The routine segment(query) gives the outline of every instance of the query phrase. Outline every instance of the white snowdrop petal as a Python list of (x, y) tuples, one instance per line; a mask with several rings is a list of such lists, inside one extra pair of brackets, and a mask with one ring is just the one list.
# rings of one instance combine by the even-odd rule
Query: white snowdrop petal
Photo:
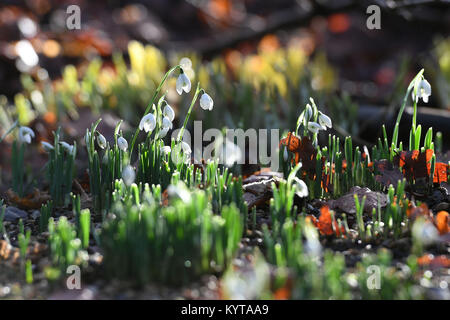
[(97, 137), (97, 142), (100, 148), (105, 149), (107, 145), (107, 143), (106, 139), (103, 135), (99, 133)]
[(167, 126), (166, 128), (162, 128), (158, 133), (157, 138), (160, 139), (164, 138), (167, 134), (169, 130), (169, 129)]
[(167, 117), (172, 123), (175, 117), (175, 113), (173, 109), (170, 105), (167, 104), (164, 108), (163, 113), (163, 115)]
[(161, 147), (161, 153), (165, 155), (169, 154), (171, 151), (171, 150), (170, 146), (165, 146)]
[(61, 141), (59, 142), (62, 147), (69, 153), (72, 153), (73, 151), (73, 145), (68, 144), (67, 142)]
[(296, 194), (300, 197), (307, 197), (309, 193), (308, 188), (305, 182), (297, 177), (294, 178), (294, 179)]
[(122, 151), (126, 151), (128, 147), (128, 143), (126, 139), (122, 137), (119, 137), (117, 141), (118, 146)]
[(200, 99), (200, 105), (202, 109), (211, 111), (213, 108), (213, 104), (214, 104), (212, 99), (207, 93), (203, 93)]
[(53, 145), (50, 144), (50, 143), (43, 141), (41, 141), (41, 145), (45, 151), (49, 152), (50, 151), (54, 149)]
[(184, 153), (187, 154), (191, 154), (192, 152), (190, 147), (189, 144), (185, 143), (187, 142), (181, 141), (181, 147)]
[(165, 128), (172, 129), (173, 126), (172, 123), (168, 117), (164, 117), (162, 122), (162, 126), (165, 130)]
[(322, 128), (323, 127), (319, 124), (315, 122), (308, 122), (308, 130), (313, 133), (318, 133)]
[(156, 119), (154, 115), (150, 113), (146, 114), (141, 120), (139, 128), (141, 129), (139, 130), (143, 130), (146, 132), (150, 132), (154, 130), (156, 126)]
[(331, 128), (332, 128), (332, 123), (331, 118), (321, 112), (319, 114), (319, 123), (326, 131), (326, 127)]
[(122, 170), (122, 178), (124, 182), (127, 186), (129, 186), (134, 182), (135, 178), (136, 175), (133, 167), (129, 165)]

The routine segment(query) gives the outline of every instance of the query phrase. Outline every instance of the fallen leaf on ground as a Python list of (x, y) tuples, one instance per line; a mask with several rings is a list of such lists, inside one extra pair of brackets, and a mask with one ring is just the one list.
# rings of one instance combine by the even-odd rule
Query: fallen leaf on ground
[(40, 190), (35, 188), (33, 192), (24, 197), (20, 197), (11, 189), (7, 190), (7, 195), (10, 202), (15, 203), (19, 208), (26, 209), (39, 209), (45, 203), (52, 198), (46, 193), (41, 192)]
[(438, 230), (441, 236), (442, 235), (447, 233), (450, 231), (449, 222), (449, 213), (445, 211), (439, 211), (435, 219), (435, 223)]
[(432, 215), (426, 203), (422, 203), (421, 205), (417, 207), (411, 202), (410, 202), (406, 211), (407, 217), (411, 219), (412, 220), (414, 220), (420, 216), (422, 216), (431, 219)]
[(331, 214), (329, 206), (326, 205), (322, 207), (321, 206), (319, 219), (317, 219), (313, 216), (308, 216), (311, 222), (317, 227), (321, 234), (326, 235), (331, 235), (335, 234), (338, 236), (345, 234), (345, 228), (343, 227), (339, 228), (339, 226), (335, 219)]
[(425, 254), (417, 259), (417, 263), (421, 266), (429, 266), (437, 268), (443, 267), (445, 268), (449, 268), (450, 266), (450, 259), (444, 255), (441, 255), (436, 257), (432, 254)]
[(403, 179), (404, 177), (398, 167), (394, 167), (393, 164), (386, 159), (382, 159), (382, 160), (377, 161), (376, 160), (374, 165), (377, 170), (380, 174), (375, 176), (376, 181), (380, 183), (385, 187), (389, 187), (389, 185), (397, 186), (398, 181)]

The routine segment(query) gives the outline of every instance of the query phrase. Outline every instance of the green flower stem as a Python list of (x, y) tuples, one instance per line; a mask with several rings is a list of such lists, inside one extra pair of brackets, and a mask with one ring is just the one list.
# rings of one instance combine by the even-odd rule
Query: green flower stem
[[(399, 112), (397, 118), (393, 134), (391, 148), (391, 154), (392, 154), (394, 150), (392, 150), (397, 148), (398, 136), (399, 126), (402, 115), (404, 110), (406, 106), (407, 101), (410, 94), (413, 89), (415, 90), (417, 89), (415, 85), (417, 79), (421, 77), (424, 73), (424, 69), (422, 69), (411, 82), (408, 87), (407, 92), (403, 100), (403, 102)], [(416, 102), (414, 106), (413, 123), (413, 127), (415, 130), (416, 108)]]
[[(154, 94), (143, 115), (144, 116), (148, 113), (154, 102), (156, 98), (159, 94), (163, 85), (167, 79), (170, 74), (178, 68), (180, 68), (180, 65), (176, 65), (167, 72), (161, 81)], [(130, 152), (130, 159), (131, 161), (132, 152), (133, 152), (136, 140), (139, 133), (139, 128), (137, 128), (134, 134), (131, 145)]]
[(10, 133), (18, 126), (19, 122), (16, 120), (13, 124), (0, 138), (0, 143), (4, 140), (9, 133)]
[(189, 119), (194, 106), (196, 101), (199, 94), (202, 90), (200, 87), (200, 83), (198, 81), (196, 89), (195, 94), (191, 103), (190, 107), (186, 116), (182, 127), (177, 138), (177, 142), (180, 142), (182, 139), (185, 128)]

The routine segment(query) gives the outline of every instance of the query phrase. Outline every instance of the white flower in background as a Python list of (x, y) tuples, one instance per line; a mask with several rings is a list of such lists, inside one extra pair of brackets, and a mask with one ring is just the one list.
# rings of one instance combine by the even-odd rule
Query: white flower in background
[(192, 151), (190, 147), (186, 142), (182, 141), (181, 142), (177, 142), (177, 143), (171, 151), (171, 157), (173, 162), (177, 164), (184, 163), (188, 164), (191, 160), (191, 157)]
[(183, 70), (192, 69), (192, 62), (188, 57), (184, 57), (182, 58), (181, 58), (179, 63)]
[(322, 247), (320, 242), (318, 233), (317, 228), (310, 223), (306, 223), (304, 227), (304, 234), (306, 239), (305, 248), (306, 253), (310, 255), (312, 257), (316, 258), (320, 257), (320, 256), (322, 252)]
[(122, 178), (125, 184), (125, 185), (130, 186), (135, 180), (135, 172), (133, 167), (129, 165), (127, 165), (122, 171)]
[(157, 137), (159, 139), (160, 139), (164, 138), (167, 134), (169, 130), (169, 127), (164, 127), (158, 132)]
[(17, 54), (19, 58), (19, 60), (22, 66), (22, 69), (28, 70), (33, 67), (34, 67), (38, 64), (39, 60), (39, 58), (30, 41), (26, 40), (21, 40), (16, 43), (15, 48)]
[(309, 193), (308, 190), (308, 188), (305, 182), (297, 177), (295, 177), (293, 182), (295, 190), (295, 194), (301, 198), (307, 197)]
[(321, 125), (315, 122), (308, 122), (308, 130), (313, 133), (317, 133), (321, 130), (323, 129)]
[(118, 146), (120, 150), (125, 151), (126, 151), (128, 147), (128, 143), (126, 139), (122, 137), (119, 137), (117, 141)]
[(107, 145), (107, 143), (106, 139), (103, 135), (99, 133), (97, 137), (97, 144), (98, 144), (100, 148), (105, 149)]
[(68, 142), (60, 141), (59, 143), (68, 153), (72, 154), (73, 150), (74, 150), (74, 146), (67, 143)]
[(439, 233), (435, 226), (430, 222), (425, 220), (425, 219), (421, 217), (417, 219), (416, 219), (412, 227), (412, 232), (413, 238), (425, 245), (429, 245), (437, 241), (439, 237)]
[(179, 77), (177, 78), (176, 85), (176, 90), (179, 95), (181, 95), (184, 90), (187, 93), (189, 93), (191, 89), (191, 82), (185, 73), (180, 73)]
[(421, 99), (426, 103), (428, 103), (429, 99), (429, 97), (431, 94), (431, 86), (429, 82), (425, 79), (423, 78), (419, 83), (417, 89), (417, 96), (415, 96), (415, 93), (413, 89), (412, 95), (412, 99), (416, 102), (418, 102), (419, 99)]
[(178, 198), (182, 200), (183, 202), (187, 203), (191, 201), (191, 194), (184, 182), (180, 181), (175, 185), (169, 185), (167, 189), (168, 194), (170, 198)]
[(146, 132), (151, 132), (155, 129), (156, 125), (156, 119), (154, 115), (150, 113), (149, 113), (143, 117), (140, 122), (139, 127), (140, 130), (144, 130)]
[(19, 141), (22, 143), (26, 143), (30, 144), (32, 139), (33, 137), (34, 139), (35, 135), (34, 131), (30, 128), (25, 126), (21, 126), (19, 130)]
[(213, 104), (214, 104), (212, 99), (207, 93), (203, 93), (200, 99), (200, 105), (202, 109), (211, 111), (213, 108)]
[(165, 129), (167, 128), (168, 130), (171, 129), (172, 129), (173, 125), (171, 121), (168, 117), (165, 116), (162, 121), (162, 128)]
[(319, 124), (322, 126), (323, 130), (327, 130), (327, 126), (329, 128), (332, 128), (332, 122), (330, 118), (331, 117), (329, 117), (323, 113), (319, 111), (319, 118), (318, 116)]
[(170, 146), (165, 146), (161, 147), (161, 153), (164, 155), (168, 155), (171, 151), (171, 150)]
[(54, 149), (53, 145), (50, 144), (50, 143), (43, 141), (41, 141), (41, 145), (43, 149), (47, 152), (49, 152)]
[(236, 163), (240, 163), (242, 159), (242, 152), (239, 146), (228, 140), (227, 139), (223, 147), (219, 151), (219, 157), (220, 163), (224, 164), (229, 167), (233, 166), (235, 162)]
[(173, 121), (175, 117), (175, 113), (173, 109), (170, 105), (166, 104), (163, 111), (163, 115), (168, 118), (171, 122)]

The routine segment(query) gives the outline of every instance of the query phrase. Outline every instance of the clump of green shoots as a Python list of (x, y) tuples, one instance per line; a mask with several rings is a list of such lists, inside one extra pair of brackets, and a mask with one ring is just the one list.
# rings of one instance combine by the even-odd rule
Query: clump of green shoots
[(45, 204), (43, 204), (40, 210), (39, 225), (39, 230), (40, 232), (44, 232), (47, 231), (48, 225), (49, 220), (52, 214), (52, 211), (53, 205), (52, 201), (50, 201)]
[[(12, 149), (11, 159), (12, 177), (12, 187), (13, 191), (17, 193), (19, 197), (23, 197), (25, 192), (25, 181), (24, 183), (25, 173), (24, 160), (25, 144), (30, 144), (35, 135), (32, 129), (28, 127), (24, 126), (19, 126), (18, 139), (13, 142)], [(13, 130), (17, 126), (17, 122), (12, 128), (8, 130), (7, 134)]]
[(302, 166), (300, 162), (290, 173), (287, 179), (279, 181), (278, 186), (272, 182), (273, 197), (270, 201), (270, 212), (275, 228), (281, 227), (286, 219), (296, 219), (297, 210), (297, 206), (294, 205), (294, 198), (296, 194), (301, 198), (308, 197), (308, 188), (304, 182), (296, 176)]
[(21, 218), (19, 221), (19, 234), (18, 236), (19, 250), (21, 261), (21, 265), (24, 266), (28, 247), (30, 240), (31, 234), (31, 230), (27, 229), (26, 233), (24, 230), (24, 226)]
[(86, 258), (85, 252), (81, 250), (82, 246), (82, 241), (77, 238), (76, 228), (69, 222), (65, 216), (62, 216), (56, 223), (53, 218), (50, 218), (48, 226), (49, 235), (48, 242), (52, 262), (54, 266), (62, 272), (70, 265), (79, 265), (85, 262)]
[(242, 220), (238, 209), (233, 205), (223, 207), (220, 215), (215, 215), (211, 210), (206, 193), (200, 189), (191, 193), (182, 182), (175, 186), (171, 185), (169, 189), (170, 203), (169, 207), (161, 207), (156, 199), (148, 199), (142, 203), (134, 197), (128, 200), (116, 202), (112, 207), (112, 215), (105, 220), (100, 237), (100, 242), (104, 252), (105, 265), (110, 276), (125, 279), (130, 279), (142, 285), (150, 281), (155, 281), (168, 284), (177, 284), (189, 282), (208, 272), (219, 272), (224, 270), (230, 261), (236, 250), (242, 234)]
[(74, 165), (76, 154), (76, 142), (72, 145), (60, 140), (60, 127), (54, 134), (54, 145), (52, 146), (47, 143), (43, 144), (44, 148), (49, 152), (49, 160), (47, 164), (47, 177), (49, 184), (50, 194), (53, 200), (54, 205), (59, 206), (64, 206), (68, 204), (70, 200), (70, 193), (72, 189), (72, 184), (75, 167)]
[(327, 251), (323, 254), (323, 262), (321, 261), (322, 253), (322, 249), (319, 239), (318, 231), (312, 224), (306, 221), (304, 217), (299, 216), (295, 221), (291, 219), (286, 220), (279, 230), (279, 232), (270, 232), (266, 224), (263, 227), (267, 261), (277, 267), (277, 274), (281, 277), (276, 281), (279, 288), (284, 285), (285, 277), (289, 269), (294, 277), (294, 284), (291, 296), (292, 299), (334, 299), (347, 299), (351, 298), (349, 288), (346, 282), (342, 281), (345, 271), (345, 258), (340, 254)]
[[(98, 119), (91, 127), (91, 129), (86, 131), (85, 140), (88, 153), (89, 171), (90, 187), (96, 212), (104, 214), (109, 208), (111, 200), (111, 193), (114, 187), (114, 181), (121, 178), (124, 165), (129, 162), (128, 143), (119, 131), (122, 121), (119, 121), (115, 128), (114, 135), (114, 146), (110, 146), (106, 139), (97, 129), (101, 119)], [(96, 149), (95, 144), (96, 140), (98, 146), (102, 151)]]

